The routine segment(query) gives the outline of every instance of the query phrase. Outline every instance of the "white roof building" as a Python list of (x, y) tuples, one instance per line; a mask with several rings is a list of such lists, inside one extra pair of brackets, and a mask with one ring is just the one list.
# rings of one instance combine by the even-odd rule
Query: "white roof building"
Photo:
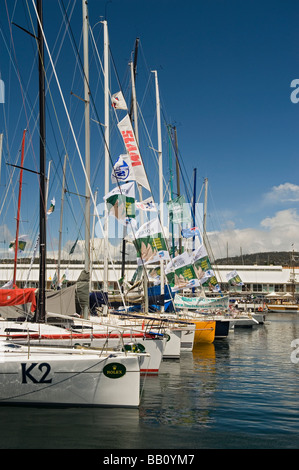
[[(276, 292), (282, 293), (294, 291), (299, 297), (299, 266), (293, 269), (280, 266), (261, 266), (257, 265), (249, 266), (241, 266), (221, 265), (214, 268), (217, 279), (223, 292), (228, 291), (231, 293), (246, 294), (253, 293), (266, 295), (267, 293)], [(37, 287), (39, 280), (39, 265), (35, 263), (29, 273), (30, 264), (20, 261), (17, 267), (17, 283), (20, 287), (24, 287), (27, 281), (27, 287)], [(84, 268), (83, 262), (71, 263), (62, 262), (60, 270), (60, 277), (65, 276), (67, 281), (71, 284), (77, 281), (81, 272)], [(98, 289), (102, 287), (103, 283), (103, 260), (97, 262), (93, 265), (91, 277), (91, 289)], [(117, 283), (121, 276), (121, 264), (118, 260), (113, 265), (109, 264), (109, 289), (117, 289)], [(12, 261), (0, 264), (0, 286), (2, 286), (13, 278), (13, 259)], [(226, 275), (235, 269), (243, 282), (243, 286), (229, 286)], [(57, 273), (57, 264), (48, 263), (46, 272), (48, 288), (50, 288), (51, 283)], [(127, 261), (125, 268), (125, 276), (128, 281), (131, 280), (136, 270), (136, 261)]]

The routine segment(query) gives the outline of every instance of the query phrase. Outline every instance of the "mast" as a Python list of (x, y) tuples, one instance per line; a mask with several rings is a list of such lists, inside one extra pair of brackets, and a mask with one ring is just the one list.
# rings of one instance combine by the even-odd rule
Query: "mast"
[[(160, 101), (157, 71), (153, 71), (155, 76), (156, 96), (156, 102), (157, 124), (158, 146), (158, 152), (159, 174), (159, 186), (160, 208), (160, 217), (162, 230), (163, 230), (164, 218), (163, 195), (163, 171), (162, 148), (161, 125)], [(160, 278), (161, 284), (160, 282), (161, 289), (160, 293), (164, 298), (164, 282), (165, 284), (164, 275), (164, 266), (162, 258), (160, 261)], [(161, 313), (165, 312), (164, 311), (164, 301), (161, 307)]]
[(66, 167), (67, 155), (65, 155), (63, 169), (63, 180), (62, 187), (61, 200), (60, 221), (59, 236), (58, 257), (58, 283), (60, 279), (60, 273), (61, 255), (62, 235), (63, 212), (64, 206), (65, 185), (66, 171)]
[(36, 0), (37, 12), (39, 18), (38, 25), (38, 37), (39, 67), (39, 97), (40, 131), (40, 259), (39, 282), (38, 313), (38, 319), (41, 323), (45, 321), (45, 299), (46, 277), (46, 194), (46, 181), (45, 172), (46, 160), (45, 141), (46, 137), (45, 120), (45, 80), (44, 57), (44, 43), (42, 31), (43, 25), (43, 9), (42, 0)]
[(20, 174), (19, 187), (18, 204), (17, 217), (16, 232), (15, 247), (14, 268), (13, 281), (13, 285), (17, 284), (16, 283), (16, 274), (17, 264), (18, 242), (19, 230), (20, 212), (21, 200), (22, 188), (23, 170), (24, 158), (24, 154), (25, 140), (26, 130), (24, 130), (23, 133), (22, 143), (21, 158), (21, 167)]
[[(173, 200), (173, 182), (172, 161), (172, 129), (173, 129), (171, 125), (167, 125), (168, 129), (169, 145), (169, 164), (170, 184), (170, 200)], [(174, 229), (173, 216), (170, 221), (171, 227), (172, 240), (171, 247), (172, 257), (176, 256), (175, 255), (174, 231)]]
[(3, 135), (4, 134), (0, 133), (0, 183), (1, 181), (1, 170), (2, 160), (2, 156), (3, 140)]
[[(175, 142), (175, 146), (176, 166), (176, 170), (177, 190), (177, 195), (179, 198), (180, 194), (180, 173), (179, 164), (178, 153), (178, 149), (177, 130), (175, 125), (173, 128), (174, 132)], [(179, 254), (183, 253), (182, 252), (182, 246), (181, 229), (181, 225), (179, 228)]]
[[(85, 112), (85, 169), (86, 173), (85, 194), (85, 270), (88, 274), (90, 271), (90, 192), (89, 188), (90, 174), (90, 111), (89, 88), (89, 69), (88, 32), (89, 24), (87, 0), (82, 0), (83, 26), (83, 39), (84, 61), (84, 90)], [(88, 307), (85, 304), (83, 314), (84, 318), (88, 319)]]
[(207, 247), (206, 238), (206, 228), (207, 210), (207, 201), (208, 183), (208, 178), (205, 178), (204, 181), (205, 190), (204, 205), (203, 224), (203, 242), (205, 246), (206, 247)]
[[(104, 97), (105, 119), (105, 186), (105, 194), (109, 194), (109, 163), (110, 133), (109, 110), (109, 40), (108, 35), (107, 20), (103, 21), (104, 29)], [(105, 212), (104, 235), (104, 292), (108, 294), (108, 225), (109, 227), (107, 205), (105, 205)], [(107, 310), (107, 304), (104, 307), (104, 314)]]
[[(196, 213), (195, 215), (196, 207), (196, 178), (197, 170), (195, 167), (193, 171), (194, 172), (194, 176), (193, 191), (193, 208), (192, 212), (193, 218), (193, 227), (195, 227), (196, 223)], [(193, 251), (195, 248), (195, 236), (193, 236)]]

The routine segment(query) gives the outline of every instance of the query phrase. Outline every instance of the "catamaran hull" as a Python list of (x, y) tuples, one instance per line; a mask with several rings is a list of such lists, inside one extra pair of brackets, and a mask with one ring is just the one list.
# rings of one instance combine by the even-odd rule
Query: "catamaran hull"
[(0, 404), (43, 405), (56, 405), (106, 407), (129, 407), (135, 408), (139, 406), (140, 394), (140, 373), (138, 356), (113, 355), (101, 357), (101, 355), (65, 353), (37, 352), (13, 350), (0, 351), (0, 375), (1, 379)]

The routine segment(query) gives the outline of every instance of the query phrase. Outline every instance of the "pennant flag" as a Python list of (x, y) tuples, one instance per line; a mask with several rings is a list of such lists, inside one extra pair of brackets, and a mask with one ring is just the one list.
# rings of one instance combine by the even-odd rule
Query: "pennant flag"
[(148, 211), (157, 212), (157, 209), (155, 205), (154, 201), (152, 197), (150, 197), (145, 200), (141, 202), (136, 202), (136, 208), (140, 209), (141, 210)]
[(180, 224), (184, 222), (191, 222), (191, 217), (189, 207), (189, 205), (185, 203), (185, 199), (184, 196), (180, 196), (175, 199), (167, 202), (167, 204), (169, 212), (170, 222), (176, 223)]
[[(18, 238), (18, 254), (23, 253), (25, 249), (27, 242), (28, 237), (27, 235), (23, 235)], [(14, 252), (15, 250), (15, 244), (16, 240), (12, 241), (11, 241), (9, 245), (9, 250), (10, 252)]]
[(183, 229), (182, 228), (181, 233), (184, 238), (192, 238), (192, 237), (197, 235), (200, 236), (200, 233), (198, 227), (192, 227), (194, 228), (189, 228)]
[(55, 208), (55, 199), (54, 197), (51, 201), (51, 203), (50, 207), (47, 212), (47, 215), (49, 215), (54, 212)]
[(120, 155), (115, 163), (111, 174), (111, 178), (112, 184), (120, 183), (135, 180), (135, 176), (134, 172), (129, 155)]
[(182, 254), (177, 256), (171, 260), (168, 264), (165, 269), (165, 273), (168, 280), (169, 284), (177, 290), (188, 287), (189, 288), (196, 287), (200, 285), (200, 283), (197, 277), (195, 269), (194, 269), (192, 256), (189, 255), (187, 251)]
[(118, 123), (118, 127), (121, 134), (122, 135), (127, 152), (129, 155), (132, 166), (134, 170), (136, 181), (138, 183), (146, 189), (150, 191), (150, 188), (141, 156), (138, 147), (135, 137), (130, 119), (128, 113), (123, 120)]
[(55, 273), (51, 282), (51, 289), (56, 289), (57, 287), (57, 282), (58, 280), (57, 273), (55, 270)]
[(135, 219), (135, 189), (134, 182), (130, 182), (115, 188), (105, 196), (104, 196), (110, 215), (113, 215), (121, 224), (127, 225), (132, 222), (132, 219)]
[(117, 93), (113, 94), (111, 98), (112, 106), (113, 107), (116, 109), (127, 110), (127, 107), (126, 102), (121, 91), (120, 91)]
[(236, 270), (232, 271), (227, 274), (226, 275), (227, 280), (229, 283), (230, 284), (234, 286), (240, 286), (244, 285), (241, 279)]
[(69, 271), (67, 267), (65, 271), (65, 272), (60, 280), (60, 287), (62, 287), (66, 285), (68, 281), (69, 277)]
[(137, 254), (137, 262), (139, 266), (143, 263), (146, 265), (150, 263), (158, 262), (162, 259), (168, 260), (170, 257), (167, 248), (166, 242), (162, 234), (162, 231), (160, 223), (158, 219), (154, 219), (142, 225), (137, 231), (135, 235), (134, 243), (136, 248)]
[(69, 255), (73, 254), (75, 250), (78, 240), (78, 236), (75, 242), (71, 248), (70, 253), (69, 251)]

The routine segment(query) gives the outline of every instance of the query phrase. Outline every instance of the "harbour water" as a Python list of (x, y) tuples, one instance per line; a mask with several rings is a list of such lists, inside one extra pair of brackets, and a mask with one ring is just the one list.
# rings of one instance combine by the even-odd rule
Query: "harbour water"
[(299, 365), (296, 360), (296, 352), (291, 344), (293, 340), (299, 339), (299, 314), (268, 314), (266, 323), (250, 329), (240, 329), (230, 332), (227, 339), (215, 341), (212, 345), (201, 346), (191, 353), (182, 353), (181, 359), (176, 361), (163, 361), (159, 375), (145, 377), (142, 382), (142, 398), (139, 410), (113, 409), (52, 408), (0, 407), (0, 449), (86, 449), (119, 450), (146, 449), (152, 453), (156, 449), (188, 450), (207, 449), (294, 449), (299, 447)]

